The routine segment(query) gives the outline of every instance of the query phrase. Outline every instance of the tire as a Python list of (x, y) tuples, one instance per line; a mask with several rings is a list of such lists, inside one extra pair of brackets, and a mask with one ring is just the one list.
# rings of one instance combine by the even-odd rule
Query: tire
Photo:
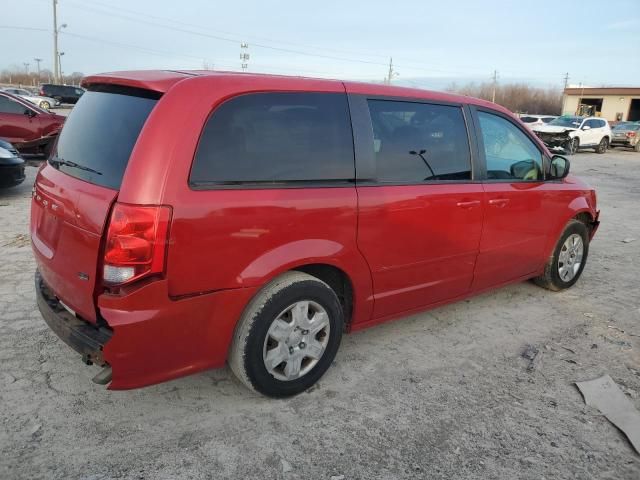
[(565, 148), (567, 156), (568, 155), (573, 155), (578, 152), (580, 141), (578, 137), (574, 137), (567, 142), (567, 146)]
[[(580, 277), (587, 261), (589, 246), (589, 232), (587, 227), (583, 222), (573, 219), (566, 226), (545, 266), (544, 274), (534, 279), (535, 283), (544, 288), (554, 291), (559, 291), (570, 287), (575, 284)], [(575, 240), (575, 236), (579, 236), (582, 243), (582, 255), (580, 259), (580, 263), (575, 269), (575, 259), (573, 264), (567, 263), (570, 258), (570, 249), (567, 249), (565, 244), (570, 238)], [(562, 266), (566, 268), (568, 264), (570, 269), (573, 269), (572, 276), (567, 276), (563, 279)]]
[(40, 108), (46, 109), (44, 110), (49, 110), (51, 107), (49, 102), (47, 101), (43, 101), (39, 103)]
[(603, 137), (598, 145), (595, 150), (595, 152), (599, 154), (603, 154), (607, 152), (609, 141), (607, 137)]
[[(301, 393), (317, 382), (330, 366), (340, 345), (344, 321), (343, 311), (336, 294), (327, 284), (315, 277), (301, 272), (291, 271), (282, 275), (264, 287), (249, 303), (236, 327), (227, 363), (239, 380), (252, 390), (271, 397), (286, 397)], [(291, 326), (297, 323), (296, 318), (304, 320), (304, 313), (304, 303), (308, 303), (307, 323), (309, 330)], [(296, 359), (308, 353), (320, 351), (320, 344), (324, 348), (317, 358), (305, 357), (298, 362), (299, 374), (295, 375)], [(267, 367), (269, 352), (273, 352), (272, 364), (283, 358), (281, 363)], [(329, 325), (314, 335), (313, 330), (323, 323)]]

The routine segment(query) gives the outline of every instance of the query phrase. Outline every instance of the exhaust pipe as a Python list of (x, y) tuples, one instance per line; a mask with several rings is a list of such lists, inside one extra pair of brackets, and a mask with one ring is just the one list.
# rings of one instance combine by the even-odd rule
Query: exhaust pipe
[(107, 365), (97, 374), (92, 378), (92, 381), (97, 384), (104, 385), (108, 384), (112, 379), (112, 367)]

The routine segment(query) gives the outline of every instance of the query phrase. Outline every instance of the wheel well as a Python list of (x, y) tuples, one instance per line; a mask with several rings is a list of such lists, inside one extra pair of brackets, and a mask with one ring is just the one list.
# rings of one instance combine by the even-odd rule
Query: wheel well
[(331, 265), (323, 264), (310, 264), (294, 268), (295, 270), (303, 272), (313, 276), (321, 280), (330, 286), (336, 293), (343, 309), (344, 315), (344, 321), (345, 327), (349, 325), (352, 316), (353, 302), (353, 289), (352, 284), (347, 274), (340, 269)]

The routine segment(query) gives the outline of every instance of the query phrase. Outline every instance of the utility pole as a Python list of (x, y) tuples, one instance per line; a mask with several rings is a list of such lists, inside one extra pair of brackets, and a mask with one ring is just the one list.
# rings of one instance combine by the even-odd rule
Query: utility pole
[(392, 77), (400, 75), (395, 71), (393, 67), (392, 57), (390, 57), (389, 68), (387, 77), (384, 79), (384, 83), (388, 85), (392, 84), (391, 83)]
[(28, 76), (29, 74), (29, 68), (30, 64), (28, 62), (24, 62), (23, 64), (25, 67), (25, 72)]
[(249, 44), (247, 43), (241, 43), (240, 45), (241, 51), (240, 56), (241, 64), (241, 68), (243, 72), (247, 70), (248, 66), (248, 62), (250, 58), (250, 54), (248, 52)]
[(64, 77), (62, 69), (61, 61), (61, 57), (66, 53), (62, 52), (58, 52), (58, 73), (59, 75), (58, 80), (59, 78), (58, 83), (64, 83)]
[(564, 81), (564, 88), (562, 98), (562, 107), (561, 114), (564, 114), (565, 108), (565, 104), (567, 95), (566, 94), (566, 90), (568, 87), (569, 75), (568, 71), (563, 77)]
[(57, 0), (52, 0), (53, 6), (53, 60), (54, 70), (53, 74), (55, 83), (58, 83), (59, 74), (58, 69), (58, 63), (59, 59), (58, 54), (58, 38), (57, 15)]
[(492, 98), (492, 103), (495, 103), (495, 101), (497, 82), (498, 74), (497, 70), (494, 70), (493, 75)]
[(37, 67), (37, 73), (38, 83), (40, 80), (40, 73), (41, 71), (40, 66), (40, 62), (43, 60), (40, 58), (34, 58), (35, 63), (36, 61)]

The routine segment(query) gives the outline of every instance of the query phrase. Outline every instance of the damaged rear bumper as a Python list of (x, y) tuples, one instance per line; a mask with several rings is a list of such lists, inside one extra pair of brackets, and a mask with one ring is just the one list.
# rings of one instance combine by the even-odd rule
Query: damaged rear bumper
[(40, 273), (36, 270), (35, 281), (37, 304), (43, 318), (52, 331), (69, 346), (81, 355), (85, 363), (103, 366), (107, 363), (103, 356), (103, 348), (111, 338), (112, 334), (111, 330), (105, 327), (98, 327), (79, 318), (68, 311), (45, 283)]
[(109, 383), (108, 388), (115, 390), (137, 388), (162, 382), (208, 369), (220, 367), (225, 364), (235, 325), (245, 306), (258, 287), (248, 287), (205, 293), (179, 299), (170, 298), (166, 279), (153, 281), (124, 292), (120, 295), (102, 294), (98, 296), (98, 308), (103, 325), (97, 326), (85, 321), (68, 311), (36, 270), (35, 280), (38, 307), (47, 325), (70, 347), (81, 354), (85, 363), (99, 365), (106, 368), (93, 379), (97, 383)]

